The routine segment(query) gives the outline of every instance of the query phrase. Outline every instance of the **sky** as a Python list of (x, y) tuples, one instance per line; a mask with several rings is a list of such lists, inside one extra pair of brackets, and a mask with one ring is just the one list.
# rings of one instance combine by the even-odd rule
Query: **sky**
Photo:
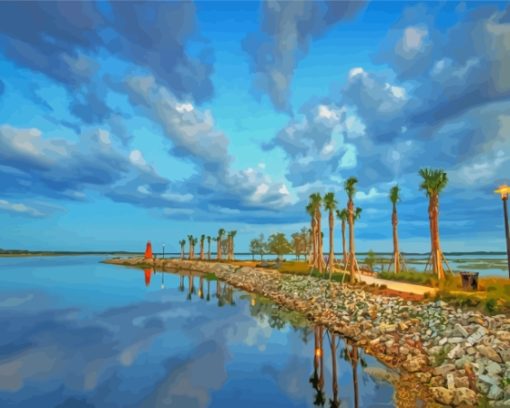
[[(219, 228), (236, 231), (236, 251), (248, 251), (249, 241), (260, 234), (292, 233), (310, 224), (305, 209), (310, 194), (334, 191), (340, 208), (347, 205), (343, 182), (353, 175), (359, 180), (354, 204), (364, 210), (356, 226), (357, 250), (391, 251), (392, 243), (390, 187), (398, 183), (403, 194), (398, 205), (400, 246), (403, 252), (428, 252), (430, 245), (426, 195), (419, 188), (421, 167), (445, 169), (450, 182), (440, 196), (440, 232), (443, 251), (505, 251), (502, 203), (493, 190), (502, 183), (510, 184), (510, 8), (505, 3), (475, 2), (401, 2), (273, 1), (255, 2), (124, 2), (0, 3), (0, 248), (43, 250), (143, 250), (147, 240), (169, 252), (179, 251), (178, 241), (190, 235), (216, 235)], [(339, 227), (335, 244), (340, 251)]]

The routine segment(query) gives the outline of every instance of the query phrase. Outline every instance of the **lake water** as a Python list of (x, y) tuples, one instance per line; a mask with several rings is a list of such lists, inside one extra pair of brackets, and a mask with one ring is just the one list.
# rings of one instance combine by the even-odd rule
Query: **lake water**
[(239, 407), (307, 407), (311, 406), (344, 407), (393, 407), (394, 389), (386, 383), (377, 381), (366, 372), (367, 367), (384, 367), (377, 360), (320, 327), (312, 327), (300, 315), (283, 310), (266, 299), (236, 290), (221, 282), (211, 281), (187, 274), (162, 273), (101, 264), (98, 256), (65, 256), (53, 257), (0, 258), (0, 407), (7, 407)]

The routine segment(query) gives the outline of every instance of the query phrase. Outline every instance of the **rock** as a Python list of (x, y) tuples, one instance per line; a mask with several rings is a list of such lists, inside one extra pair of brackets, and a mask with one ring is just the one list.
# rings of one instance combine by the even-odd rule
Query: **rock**
[(470, 407), (476, 407), (478, 402), (476, 393), (472, 390), (466, 387), (461, 387), (456, 389), (455, 388), (455, 392), (453, 401), (453, 405), (457, 406), (463, 404)]
[(448, 340), (445, 336), (445, 338), (443, 338), (439, 341), (439, 345), (442, 346), (448, 342)]
[(455, 324), (455, 329), (460, 335), (464, 337), (468, 337), (469, 335), (469, 334), (465, 328), (461, 325), (458, 323)]
[(395, 324), (381, 324), (379, 328), (382, 333), (388, 333), (396, 331), (397, 327), (397, 325)]
[(366, 367), (364, 370), (366, 373), (377, 380), (379, 380), (394, 384), (398, 381), (398, 377), (399, 378), (397, 374), (386, 369), (378, 367)]
[(494, 379), (494, 378), (487, 375), (479, 375), (478, 378), (481, 381), (492, 386), (494, 385), (498, 385), (498, 381)]
[(506, 348), (498, 351), (501, 357), (504, 362), (510, 362), (510, 347)]
[(478, 345), (476, 348), (479, 353), (483, 356), (493, 361), (500, 363), (504, 362), (503, 361), (498, 353), (490, 346), (482, 345)]
[(461, 348), (460, 344), (458, 344), (451, 350), (450, 351), (447, 355), (449, 359), (453, 359), (460, 355), (461, 351), (463, 354), (463, 352), (461, 349)]
[(473, 347), (469, 347), (466, 349), (466, 353), (471, 356), (472, 354), (473, 356), (476, 352), (476, 349)]
[(474, 345), (481, 341), (481, 339), (485, 336), (487, 332), (485, 328), (481, 327), (479, 327), (477, 331), (476, 331), (471, 335), (467, 338), (467, 342), (472, 345)]
[(435, 401), (445, 405), (449, 405), (453, 402), (454, 396), (454, 391), (448, 389), (443, 387), (432, 387), (430, 390)]
[(502, 369), (500, 365), (492, 361), (490, 361), (487, 365), (486, 367), (487, 373), (489, 376), (493, 377), (502, 372)]
[(455, 370), (455, 366), (452, 364), (442, 364), (444, 365), (434, 368), (433, 373), (435, 375), (446, 376), (446, 374)]
[(453, 374), (452, 373), (448, 373), (446, 377), (447, 383), (447, 387), (449, 390), (453, 390), (455, 387), (455, 379)]
[(498, 385), (494, 384), (495, 385), (492, 385), (487, 396), (489, 399), (494, 400), (498, 400), (502, 398), (503, 396), (503, 391)]
[(448, 339), (448, 343), (453, 344), (463, 343), (464, 341), (464, 339), (460, 337), (452, 337)]
[(402, 365), (403, 368), (409, 372), (412, 373), (420, 371), (423, 367), (427, 365), (427, 363), (423, 357), (420, 358), (419, 356), (415, 357), (408, 355), (406, 360)]
[(464, 377), (455, 377), (455, 387), (459, 388), (466, 387), (464, 388), (469, 388), (469, 378), (466, 376), (462, 376)]

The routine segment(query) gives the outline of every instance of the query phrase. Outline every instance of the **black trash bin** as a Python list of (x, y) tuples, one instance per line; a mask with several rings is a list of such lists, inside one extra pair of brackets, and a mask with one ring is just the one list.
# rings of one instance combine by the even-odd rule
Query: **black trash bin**
[(468, 290), (477, 290), (478, 288), (478, 279), (479, 273), (477, 272), (460, 272), (461, 279), (462, 283), (462, 288)]

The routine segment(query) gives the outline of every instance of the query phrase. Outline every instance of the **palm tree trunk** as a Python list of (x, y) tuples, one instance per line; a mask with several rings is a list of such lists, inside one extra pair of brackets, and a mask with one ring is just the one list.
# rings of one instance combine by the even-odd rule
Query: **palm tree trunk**
[(221, 243), (221, 237), (218, 237), (217, 244), (217, 260), (220, 260), (222, 256)]
[(334, 217), (333, 210), (329, 210), (329, 247), (330, 245), (329, 252), (328, 263), (327, 268), (330, 272), (330, 276), (333, 269), (334, 263)]
[(309, 265), (313, 267), (315, 267), (315, 261), (316, 257), (315, 255), (316, 251), (315, 244), (315, 216), (312, 216), (311, 219), (311, 252), (309, 258)]
[(348, 205), (349, 225), (349, 254), (350, 272), (350, 276), (351, 282), (356, 282), (357, 278), (356, 273), (355, 247), (354, 234), (354, 206), (352, 200), (349, 199)]
[(208, 241), (208, 258), (209, 262), (211, 258), (211, 248), (210, 241)]
[(443, 268), (442, 259), (443, 257), (440, 245), (439, 232), (439, 228), (438, 224), (439, 220), (439, 202), (438, 195), (432, 195), (431, 198), (432, 221), (433, 239), (434, 266), (434, 271), (437, 275), (439, 280), (445, 279), (445, 273)]
[(200, 260), (204, 260), (204, 243), (202, 239), (200, 242)]
[(346, 267), (347, 261), (346, 243), (345, 230), (346, 229), (345, 220), (342, 219), (342, 240), (343, 256), (343, 260), (344, 268)]
[(394, 257), (394, 269), (395, 273), (399, 273), (400, 269), (399, 260), (399, 251), (398, 240), (397, 229), (398, 221), (396, 207), (394, 203), (393, 205), (392, 221), (393, 231), (393, 235)]

